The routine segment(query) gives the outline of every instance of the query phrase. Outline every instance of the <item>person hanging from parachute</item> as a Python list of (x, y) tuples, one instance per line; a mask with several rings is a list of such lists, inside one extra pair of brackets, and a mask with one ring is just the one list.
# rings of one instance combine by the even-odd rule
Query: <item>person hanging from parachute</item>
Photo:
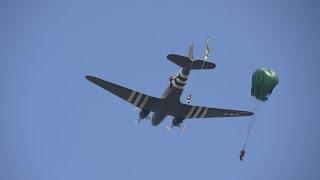
[(240, 152), (240, 156), (239, 157), (242, 162), (245, 155), (245, 151), (246, 152), (243, 148)]
[[(252, 75), (251, 90), (251, 94), (255, 99), (259, 101), (266, 102), (271, 94), (273, 90), (279, 83), (279, 78), (276, 72), (270, 69), (266, 68), (258, 68)], [(250, 123), (243, 146), (240, 152), (240, 156), (239, 157), (242, 162), (246, 152), (246, 147), (249, 135), (253, 126), (255, 116), (253, 116)]]

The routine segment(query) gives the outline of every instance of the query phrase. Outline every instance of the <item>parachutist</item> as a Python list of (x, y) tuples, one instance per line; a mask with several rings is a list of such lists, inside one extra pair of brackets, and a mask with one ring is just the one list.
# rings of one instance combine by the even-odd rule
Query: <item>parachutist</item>
[(240, 152), (240, 156), (239, 157), (241, 161), (243, 161), (243, 157), (244, 157), (246, 152), (245, 151), (243, 148)]

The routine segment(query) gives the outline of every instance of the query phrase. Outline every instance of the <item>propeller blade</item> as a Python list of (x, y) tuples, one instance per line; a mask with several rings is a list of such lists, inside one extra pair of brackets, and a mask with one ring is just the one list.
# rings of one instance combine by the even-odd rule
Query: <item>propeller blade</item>
[(179, 127), (182, 131), (185, 131), (186, 127), (184, 124), (179, 124), (178, 128)]
[(168, 125), (167, 127), (166, 125), (166, 130), (169, 131), (171, 131), (173, 127), (173, 125)]
[(152, 119), (152, 115), (149, 114), (146, 118), (146, 119), (151, 121)]
[(135, 121), (135, 124), (141, 124), (139, 123), (143, 120), (139, 118)]

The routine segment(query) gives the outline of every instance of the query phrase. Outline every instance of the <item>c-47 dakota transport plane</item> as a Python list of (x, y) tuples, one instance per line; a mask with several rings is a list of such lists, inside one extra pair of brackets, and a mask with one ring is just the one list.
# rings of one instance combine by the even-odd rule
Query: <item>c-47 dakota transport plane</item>
[(163, 94), (160, 98), (150, 96), (140, 92), (109, 82), (93, 76), (86, 76), (86, 79), (110, 92), (140, 109), (138, 122), (147, 118), (152, 111), (152, 115), (150, 117), (152, 126), (158, 126), (167, 116), (173, 116), (172, 124), (166, 129), (170, 130), (172, 127), (177, 126), (184, 130), (183, 122), (185, 119), (200, 118), (232, 117), (247, 116), (253, 115), (253, 112), (234, 110), (213, 108), (200, 106), (195, 106), (181, 103), (180, 99), (187, 81), (191, 70), (211, 69), (215, 68), (215, 64), (207, 61), (199, 60), (193, 60), (191, 55), (189, 50), (189, 57), (174, 54), (170, 54), (166, 57), (174, 63), (181, 67), (181, 69), (176, 76), (169, 78), (170, 82)]

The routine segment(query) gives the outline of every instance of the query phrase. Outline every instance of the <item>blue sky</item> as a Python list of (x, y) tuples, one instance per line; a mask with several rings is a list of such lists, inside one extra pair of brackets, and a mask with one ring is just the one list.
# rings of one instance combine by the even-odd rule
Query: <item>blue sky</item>
[[(319, 19), (319, 2), (310, 0), (232, 1), (145, 1), (60, 0), (54, 1), (0, 1), (0, 78), (1, 82), (0, 127), (0, 179), (15, 180), (120, 179), (247, 179), (302, 179), (315, 180), (320, 178), (319, 103), (320, 32)], [(245, 161), (241, 162), (237, 159), (251, 118), (199, 119), (185, 121), (186, 131), (182, 132), (177, 129), (167, 133), (164, 129), (171, 119), (167, 119), (158, 127), (153, 127), (146, 121), (137, 126), (133, 122), (139, 117), (132, 106), (85, 80), (84, 75), (93, 75), (159, 97), (168, 83), (168, 78), (180, 69), (165, 58), (168, 53), (186, 54), (190, 44), (195, 43), (195, 57), (204, 58), (204, 40), (208, 34), (212, 37), (210, 45), (213, 50), (210, 60), (218, 66), (213, 70), (192, 72), (182, 99), (184, 103), (188, 92), (193, 92), (193, 104), (236, 109), (253, 110), (255, 105), (250, 95), (251, 75), (256, 68), (267, 66), (278, 72), (281, 81), (267, 103), (260, 105), (256, 113), (256, 123), (249, 139)]]

